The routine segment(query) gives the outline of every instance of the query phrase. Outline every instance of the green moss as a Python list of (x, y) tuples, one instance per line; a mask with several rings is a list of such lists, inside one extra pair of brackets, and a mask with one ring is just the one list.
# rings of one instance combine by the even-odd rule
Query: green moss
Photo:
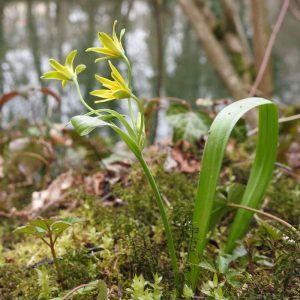
[[(117, 299), (119, 294), (126, 300), (126, 288), (130, 287), (135, 274), (144, 276), (145, 280), (153, 281), (153, 272), (163, 277), (162, 284), (164, 291), (164, 299), (170, 299), (173, 288), (173, 281), (162, 223), (152, 192), (146, 181), (142, 171), (138, 165), (134, 165), (129, 176), (112, 187), (112, 196), (122, 199), (123, 204), (116, 207), (104, 207), (101, 198), (74, 190), (74, 196), (82, 201), (82, 206), (71, 213), (85, 221), (68, 232), (58, 241), (57, 251), (65, 280), (63, 290), (56, 284), (56, 274), (52, 265), (45, 264), (53, 290), (52, 297), (65, 295), (67, 290), (98, 279), (104, 280), (111, 291), (111, 299)], [(233, 288), (226, 283), (223, 288), (226, 296), (235, 299), (242, 296), (246, 299), (284, 299), (272, 297), (273, 292), (283, 297), (285, 288), (289, 290), (287, 295), (292, 298), (297, 296), (296, 287), (299, 282), (294, 275), (298, 272), (295, 257), (299, 249), (280, 241), (272, 241), (261, 228), (255, 227), (243, 242), (249, 253), (243, 261), (233, 262), (230, 267), (234, 270), (244, 272), (246, 277), (240, 279), (241, 287)], [(2, 231), (7, 233), (2, 235), (3, 244), (2, 261), (12, 260), (0, 268), (0, 299), (38, 299), (40, 291), (35, 270), (26, 267), (30, 259), (36, 262), (50, 256), (48, 249), (31, 238), (26, 238), (21, 241), (20, 237), (10, 234), (13, 226), (6, 224)], [(151, 168), (164, 197), (173, 233), (181, 270), (184, 266), (188, 245), (192, 211), (198, 178), (198, 174), (186, 174), (175, 172), (167, 172), (163, 169), (164, 157), (157, 160)], [(297, 207), (300, 187), (288, 176), (277, 173), (269, 190), (267, 210), (296, 225), (298, 216)], [(211, 235), (206, 258), (215, 261), (226, 240), (226, 234), (229, 220), (228, 215)], [(227, 183), (234, 180), (245, 182), (248, 176), (249, 164), (236, 164), (232, 169), (232, 158), (229, 154), (224, 166), (225, 174), (222, 180), (220, 189), (226, 190)], [(265, 255), (267, 260), (272, 262), (273, 266), (262, 266), (256, 262), (257, 255)], [(73, 299), (94, 299), (96, 295), (95, 291), (87, 295), (77, 296)], [(212, 280), (211, 273), (203, 272), (202, 281)], [(243, 150), (241, 156), (248, 152)]]

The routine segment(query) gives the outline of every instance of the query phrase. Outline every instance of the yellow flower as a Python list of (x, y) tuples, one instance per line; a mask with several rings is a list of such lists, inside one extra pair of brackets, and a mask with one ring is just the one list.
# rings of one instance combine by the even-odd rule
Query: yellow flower
[(111, 75), (114, 80), (112, 80), (96, 75), (95, 76), (96, 78), (106, 89), (95, 90), (89, 93), (94, 96), (96, 96), (102, 98), (102, 100), (95, 101), (95, 103), (104, 102), (114, 100), (120, 100), (122, 99), (131, 97), (131, 91), (128, 86), (124, 79), (117, 69), (113, 66), (113, 65), (109, 60), (109, 64), (111, 69)]
[(113, 33), (111, 38), (108, 34), (104, 32), (100, 32), (98, 33), (98, 37), (101, 42), (103, 46), (102, 48), (98, 47), (93, 47), (86, 50), (88, 52), (90, 51), (100, 53), (105, 55), (105, 57), (102, 57), (95, 60), (95, 62), (104, 61), (102, 60), (111, 59), (124, 58), (125, 54), (124, 55), (124, 50), (122, 44), (122, 38), (125, 32), (125, 28), (121, 30), (119, 40), (117, 36), (115, 29), (117, 21), (114, 21), (113, 28)]
[(67, 55), (66, 60), (64, 65), (60, 64), (59, 62), (54, 59), (49, 59), (49, 65), (53, 67), (54, 71), (50, 71), (45, 73), (40, 77), (43, 79), (51, 79), (58, 80), (62, 81), (62, 87), (65, 87), (66, 83), (69, 81), (74, 79), (80, 73), (86, 68), (86, 66), (82, 64), (78, 65), (74, 70), (73, 64), (75, 57), (77, 53), (77, 50), (73, 50)]

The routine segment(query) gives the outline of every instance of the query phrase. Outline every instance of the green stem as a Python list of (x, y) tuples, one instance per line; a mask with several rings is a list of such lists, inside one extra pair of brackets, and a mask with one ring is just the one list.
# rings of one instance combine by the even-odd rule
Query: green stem
[[(128, 86), (131, 91), (131, 89), (132, 75), (130, 62), (129, 62), (128, 58), (124, 55), (124, 60), (127, 66), (128, 78)], [(128, 98), (128, 106), (131, 119), (133, 127), (136, 129), (136, 125), (134, 116), (132, 108), (131, 100), (132, 99)]]
[(51, 252), (53, 259), (54, 264), (57, 272), (58, 281), (61, 285), (63, 283), (63, 279), (59, 265), (56, 254), (55, 249), (55, 242), (53, 240), (52, 235), (53, 234), (49, 233), (49, 238), (50, 242), (49, 244)]
[(138, 143), (139, 143), (142, 136), (142, 135), (144, 128), (144, 110), (143, 106), (141, 102), (136, 96), (132, 94), (133, 99), (135, 100), (139, 109), (141, 118), (141, 122), (138, 134), (138, 139), (137, 137)]
[(87, 104), (85, 100), (83, 99), (80, 88), (79, 84), (76, 78), (74, 78), (73, 81), (76, 87), (79, 98), (81, 102), (84, 106), (88, 110), (92, 112), (96, 111), (95, 110)]
[(139, 161), (143, 169), (149, 183), (154, 193), (156, 201), (157, 204), (159, 209), (166, 235), (168, 249), (171, 260), (172, 267), (174, 274), (176, 287), (178, 288), (179, 286), (179, 271), (178, 266), (175, 249), (174, 245), (173, 238), (165, 208), (164, 207), (163, 201), (161, 196), (154, 178), (142, 154), (136, 157)]

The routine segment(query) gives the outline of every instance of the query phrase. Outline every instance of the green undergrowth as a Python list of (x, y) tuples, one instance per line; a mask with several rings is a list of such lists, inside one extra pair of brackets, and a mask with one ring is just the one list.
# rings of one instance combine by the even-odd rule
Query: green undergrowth
[[(70, 213), (83, 221), (66, 232), (57, 242), (57, 253), (63, 274), (64, 281), (60, 287), (56, 280), (56, 273), (47, 246), (32, 237), (23, 237), (11, 233), (18, 223), (14, 221), (1, 223), (0, 237), (2, 241), (0, 252), (0, 299), (48, 299), (65, 295), (67, 291), (81, 284), (103, 279), (109, 290), (109, 299), (132, 299), (133, 278), (142, 275), (147, 282), (144, 287), (151, 291), (155, 273), (162, 277), (160, 284), (163, 295), (162, 299), (171, 299), (174, 286), (162, 223), (150, 189), (139, 167), (134, 165), (129, 175), (120, 182), (114, 185), (111, 198), (123, 200), (116, 205), (103, 205), (103, 200), (98, 197), (74, 190), (73, 197), (82, 199), (82, 205)], [(201, 280), (197, 294), (208, 299), (297, 299), (299, 287), (299, 244), (295, 236), (276, 223), (259, 217), (254, 221), (250, 232), (233, 256), (223, 256), (222, 250), (226, 241), (227, 228), (232, 218), (232, 214), (225, 217), (210, 237), (201, 273)], [(164, 156), (156, 161), (152, 168), (162, 193), (166, 206), (173, 206), (168, 209), (181, 271), (186, 261), (193, 201), (198, 174), (189, 174), (163, 171)], [(299, 214), (296, 209), (299, 202), (300, 184), (295, 184), (295, 180), (277, 170), (267, 196), (268, 201), (264, 210), (284, 219), (296, 227), (299, 222)], [(237, 162), (234, 168), (234, 173), (225, 166), (225, 175), (219, 190), (225, 193), (230, 182), (238, 181), (243, 182), (247, 175)], [(76, 295), (71, 299), (97, 299), (96, 290), (83, 295)], [(68, 212), (60, 211), (58, 215), (64, 218)]]

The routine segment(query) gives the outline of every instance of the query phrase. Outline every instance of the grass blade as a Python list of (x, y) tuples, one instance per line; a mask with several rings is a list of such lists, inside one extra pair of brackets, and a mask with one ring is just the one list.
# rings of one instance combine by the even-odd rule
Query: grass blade
[[(276, 106), (270, 101), (262, 98), (248, 98), (233, 103), (222, 110), (215, 119), (210, 129), (202, 160), (202, 167), (199, 178), (192, 223), (192, 235), (188, 259), (188, 264), (186, 272), (186, 282), (194, 291), (197, 284), (199, 273), (199, 263), (205, 247), (212, 209), (225, 149), (232, 130), (240, 118), (248, 111), (259, 106), (259, 131), (255, 161), (241, 204), (255, 207), (260, 204), (271, 176), (276, 154), (277, 139), (278, 131), (278, 115)], [(234, 249), (236, 239), (241, 238), (245, 233), (253, 213), (239, 211), (235, 219), (231, 232), (227, 246), (227, 251)]]

